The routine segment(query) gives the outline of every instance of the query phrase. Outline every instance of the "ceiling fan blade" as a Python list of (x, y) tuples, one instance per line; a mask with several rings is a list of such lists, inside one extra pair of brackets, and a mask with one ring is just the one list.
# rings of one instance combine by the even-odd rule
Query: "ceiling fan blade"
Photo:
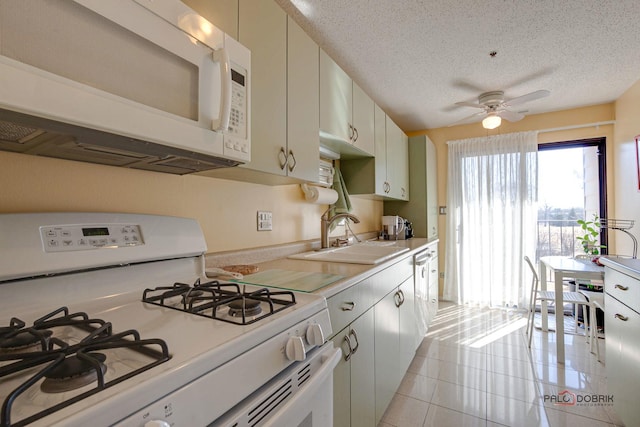
[(453, 123), (448, 125), (447, 127), (455, 126), (457, 125), (469, 123), (476, 121), (480, 118), (486, 115), (486, 111), (482, 111), (474, 114), (470, 116), (464, 118)]
[(485, 109), (486, 107), (486, 106), (481, 104), (468, 102), (456, 102), (455, 105), (459, 106), (463, 106), (476, 108), (480, 108)]
[(500, 110), (495, 113), (502, 118), (507, 120), (511, 122), (515, 122), (520, 120), (524, 118), (525, 117), (523, 114), (507, 110)]
[(537, 90), (539, 91), (532, 92), (528, 94), (505, 101), (503, 104), (506, 107), (518, 105), (534, 100), (542, 98), (550, 95), (550, 91), (546, 90)]

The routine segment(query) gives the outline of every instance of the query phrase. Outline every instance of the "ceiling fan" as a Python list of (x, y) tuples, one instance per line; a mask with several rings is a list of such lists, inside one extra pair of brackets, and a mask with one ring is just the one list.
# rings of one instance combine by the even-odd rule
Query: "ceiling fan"
[(478, 103), (464, 102), (457, 102), (456, 105), (483, 109), (481, 111), (454, 123), (448, 126), (453, 126), (459, 124), (472, 122), (482, 118), (483, 127), (487, 129), (495, 129), (500, 125), (503, 118), (511, 122), (515, 122), (524, 118), (524, 114), (507, 109), (509, 108), (551, 95), (549, 90), (539, 90), (518, 97), (505, 100), (503, 91), (492, 91), (481, 94), (478, 98)]

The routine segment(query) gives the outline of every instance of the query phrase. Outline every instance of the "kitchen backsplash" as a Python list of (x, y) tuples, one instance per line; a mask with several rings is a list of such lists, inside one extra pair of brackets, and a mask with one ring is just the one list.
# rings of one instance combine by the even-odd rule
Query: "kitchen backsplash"
[[(327, 206), (306, 203), (299, 185), (269, 186), (190, 175), (179, 176), (19, 154), (0, 152), (0, 212), (89, 211), (124, 212), (169, 215), (194, 218), (199, 221), (206, 237), (209, 253), (267, 246), (320, 238), (320, 217)], [(364, 198), (352, 197), (353, 212), (362, 222), (351, 226), (358, 233), (378, 230), (383, 209), (382, 202)], [(257, 210), (273, 212), (273, 230), (257, 232), (256, 227)]]

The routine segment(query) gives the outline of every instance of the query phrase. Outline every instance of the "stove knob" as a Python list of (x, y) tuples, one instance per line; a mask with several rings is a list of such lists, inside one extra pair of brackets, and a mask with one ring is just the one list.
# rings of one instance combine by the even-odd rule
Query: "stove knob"
[(320, 325), (318, 324), (313, 324), (308, 327), (306, 334), (306, 339), (309, 344), (313, 346), (320, 346), (324, 343), (325, 339), (324, 334)]
[(293, 336), (288, 339), (285, 349), (285, 353), (288, 360), (295, 361), (304, 361), (306, 357), (306, 353), (302, 337), (297, 336)]
[(165, 421), (159, 420), (153, 420), (144, 424), (144, 427), (171, 427), (169, 423)]

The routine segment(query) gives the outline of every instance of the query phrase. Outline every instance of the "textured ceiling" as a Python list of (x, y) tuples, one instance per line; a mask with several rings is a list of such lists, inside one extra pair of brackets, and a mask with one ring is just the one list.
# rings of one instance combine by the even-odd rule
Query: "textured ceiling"
[[(477, 112), (474, 108), (455, 106), (458, 101), (476, 102), (480, 93), (492, 90), (504, 90), (506, 98), (513, 98), (541, 89), (551, 90), (551, 96), (518, 106), (513, 110), (534, 114), (614, 101), (640, 77), (640, 0), (289, 0), (276, 0), (311, 36), (387, 113), (405, 131), (409, 131), (446, 126)], [(496, 50), (495, 58), (488, 54)]]

